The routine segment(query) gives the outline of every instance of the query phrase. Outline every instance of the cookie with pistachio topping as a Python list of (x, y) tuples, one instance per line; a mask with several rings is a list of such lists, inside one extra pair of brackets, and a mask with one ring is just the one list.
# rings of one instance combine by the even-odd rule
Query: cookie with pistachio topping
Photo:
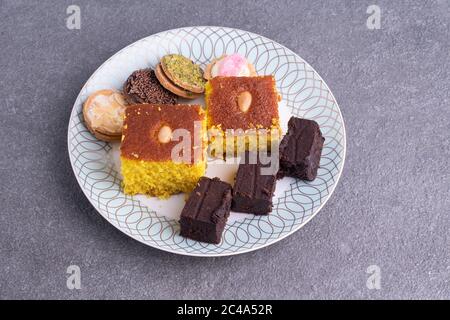
[(162, 68), (160, 64), (158, 64), (155, 69), (155, 74), (161, 85), (168, 90), (178, 96), (183, 98), (192, 100), (198, 98), (202, 95), (201, 94), (192, 92), (184, 89), (180, 87), (175, 84), (169, 79), (167, 77), (163, 71), (162, 72)]
[(181, 55), (177, 54), (170, 54), (163, 57), (160, 62), (162, 69), (165, 75), (176, 85), (186, 90), (190, 91), (194, 93), (203, 93), (205, 88), (205, 80), (203, 76), (203, 70), (191, 60)]

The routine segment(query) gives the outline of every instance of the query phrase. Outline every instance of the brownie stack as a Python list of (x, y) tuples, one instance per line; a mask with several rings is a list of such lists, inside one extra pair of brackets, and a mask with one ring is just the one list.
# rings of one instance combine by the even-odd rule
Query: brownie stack
[[(279, 151), (279, 158), (274, 159), (269, 154), (263, 159), (264, 153), (252, 153), (246, 152), (242, 157), (235, 179), (234, 187), (218, 178), (211, 178), (202, 177), (191, 194), (181, 214), (180, 222), (181, 228), (181, 235), (199, 241), (216, 244), (220, 243), (223, 231), (231, 210), (238, 212), (249, 213), (257, 215), (266, 215), (272, 211), (273, 203), (273, 197), (276, 185), (276, 180), (285, 176), (311, 181), (316, 178), (319, 166), (324, 140), (318, 124), (312, 120), (291, 117), (288, 123), (288, 131), (281, 141)], [(275, 159), (277, 166), (270, 166)]]

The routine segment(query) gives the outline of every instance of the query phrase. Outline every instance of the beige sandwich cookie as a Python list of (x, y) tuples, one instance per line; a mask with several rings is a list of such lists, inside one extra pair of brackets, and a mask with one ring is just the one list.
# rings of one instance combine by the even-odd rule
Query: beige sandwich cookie
[(121, 135), (109, 135), (103, 134), (99, 132), (94, 131), (94, 132), (91, 131), (95, 137), (99, 140), (106, 141), (104, 142), (109, 142), (120, 141), (121, 139)]
[(203, 93), (205, 88), (205, 84), (206, 82), (203, 76), (203, 70), (191, 60), (181, 55), (177, 54), (170, 54), (163, 57), (160, 62), (162, 70), (169, 80), (170, 80), (176, 85), (188, 91), (195, 93)]
[(194, 99), (198, 98), (202, 95), (201, 94), (188, 91), (176, 85), (172, 82), (170, 80), (164, 73), (160, 64), (158, 64), (155, 69), (155, 73), (156, 77), (160, 83), (164, 88), (178, 96), (179, 96), (186, 99)]
[(97, 139), (105, 141), (120, 141), (122, 133), (124, 113), (127, 104), (123, 96), (120, 92), (113, 90), (106, 89), (94, 92), (86, 101), (83, 106), (83, 116), (88, 129)]

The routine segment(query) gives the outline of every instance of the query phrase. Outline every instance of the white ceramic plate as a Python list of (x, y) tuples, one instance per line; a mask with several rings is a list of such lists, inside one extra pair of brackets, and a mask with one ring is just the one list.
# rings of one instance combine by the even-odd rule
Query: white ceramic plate
[[(235, 29), (219, 27), (187, 27), (163, 32), (144, 38), (122, 49), (100, 66), (84, 85), (73, 107), (68, 128), (68, 149), (73, 170), (82, 190), (99, 213), (113, 225), (129, 236), (147, 245), (174, 253), (198, 256), (223, 256), (249, 252), (277, 242), (299, 229), (319, 211), (329, 198), (337, 184), (344, 165), (346, 141), (344, 123), (338, 104), (326, 84), (312, 67), (296, 54), (276, 42), (252, 33)], [(185, 202), (184, 194), (176, 195), (164, 200), (142, 196), (129, 196), (124, 194), (121, 185), (119, 143), (105, 143), (94, 138), (84, 126), (82, 114), (82, 105), (89, 95), (97, 90), (112, 88), (121, 89), (128, 76), (137, 69), (154, 67), (162, 56), (169, 53), (179, 53), (190, 58), (203, 67), (215, 57), (236, 52), (245, 55), (255, 66), (259, 75), (274, 74), (282, 100), (279, 107), (282, 126), (286, 127), (287, 120), (292, 116), (302, 117), (318, 121), (325, 139), (318, 176), (312, 183), (289, 178), (278, 180), (275, 193), (273, 212), (266, 216), (257, 216), (232, 212), (219, 245), (207, 244), (184, 238), (179, 235), (178, 219)], [(237, 164), (226, 164), (210, 159), (207, 170), (207, 176), (218, 176), (224, 180), (232, 183), (237, 168)]]

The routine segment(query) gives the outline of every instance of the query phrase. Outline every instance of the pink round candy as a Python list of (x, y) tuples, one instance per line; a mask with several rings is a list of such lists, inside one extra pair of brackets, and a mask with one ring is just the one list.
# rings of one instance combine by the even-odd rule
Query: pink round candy
[(232, 76), (247, 75), (249, 72), (247, 59), (239, 54), (235, 53), (225, 57), (216, 62), (217, 72), (214, 76)]

